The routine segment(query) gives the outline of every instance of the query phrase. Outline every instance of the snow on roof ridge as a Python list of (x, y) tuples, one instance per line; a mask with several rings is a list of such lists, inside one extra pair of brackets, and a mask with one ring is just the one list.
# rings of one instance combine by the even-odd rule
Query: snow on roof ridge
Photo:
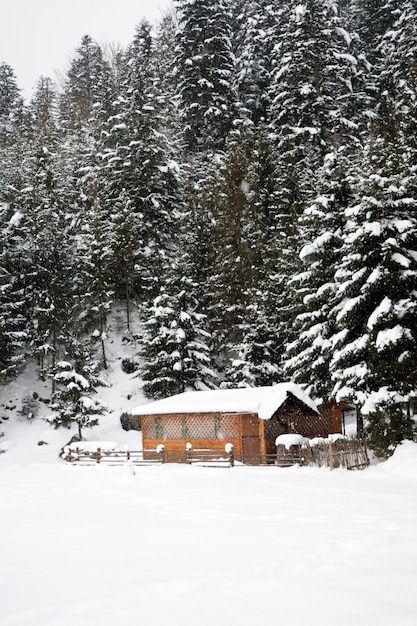
[(260, 419), (269, 420), (275, 412), (285, 401), (290, 393), (301, 401), (314, 411), (318, 412), (317, 406), (311, 398), (296, 383), (279, 383), (271, 386), (208, 390), (204, 391), (188, 391), (173, 396), (136, 407), (133, 411), (133, 415), (140, 415), (211, 412), (250, 412), (257, 413)]

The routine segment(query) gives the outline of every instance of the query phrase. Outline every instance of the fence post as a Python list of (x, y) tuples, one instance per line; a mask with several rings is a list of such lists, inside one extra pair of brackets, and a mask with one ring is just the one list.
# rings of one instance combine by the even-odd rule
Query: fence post
[(191, 442), (187, 442), (186, 445), (186, 460), (191, 466), (192, 460), (192, 444)]
[(99, 464), (101, 459), (101, 448), (97, 448), (96, 462)]
[(160, 455), (161, 460), (161, 464), (164, 464), (165, 462), (165, 446), (162, 444), (158, 444), (157, 448), (156, 449), (157, 454)]
[(331, 471), (333, 470), (335, 466), (333, 452), (333, 446), (331, 441), (329, 441), (329, 467)]
[(361, 443), (363, 448), (363, 455), (365, 458), (365, 462), (366, 466), (369, 466), (370, 464), (369, 458), (368, 456), (366, 443), (365, 438), (363, 435), (362, 438), (360, 440)]
[(234, 467), (234, 448), (232, 443), (226, 443), (225, 448), (225, 452), (228, 454), (230, 467)]

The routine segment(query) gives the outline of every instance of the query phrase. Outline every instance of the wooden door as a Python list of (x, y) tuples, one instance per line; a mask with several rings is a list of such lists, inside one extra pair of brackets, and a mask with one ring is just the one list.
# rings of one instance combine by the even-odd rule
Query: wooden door
[(242, 415), (241, 422), (242, 453), (243, 458), (243, 462), (247, 463), (258, 464), (260, 461), (260, 446), (259, 423), (259, 418), (255, 415)]

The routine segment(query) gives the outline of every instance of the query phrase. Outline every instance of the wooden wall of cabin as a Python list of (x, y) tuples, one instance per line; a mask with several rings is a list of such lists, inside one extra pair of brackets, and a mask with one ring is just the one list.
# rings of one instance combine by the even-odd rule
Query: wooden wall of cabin
[(235, 457), (239, 460), (245, 461), (249, 460), (253, 460), (260, 456), (263, 452), (263, 447), (264, 439), (263, 434), (262, 421), (258, 418), (257, 414), (241, 414), (239, 418), (240, 428), (241, 449), (240, 456), (235, 452)]
[(326, 437), (331, 433), (341, 431), (333, 431), (333, 424), (331, 414), (324, 413), (319, 415), (315, 413), (308, 414), (301, 411), (296, 407), (288, 406), (282, 406), (278, 412), (270, 419), (265, 421), (264, 430), (265, 435), (266, 449), (268, 454), (275, 452), (275, 440), (280, 434), (297, 433), (309, 438), (318, 437)]
[(319, 407), (320, 413), (323, 419), (327, 420), (327, 422), (330, 426), (331, 430), (328, 432), (335, 433), (343, 433), (344, 430), (343, 425), (343, 410), (341, 406), (334, 401), (331, 401)]
[(194, 450), (210, 450), (221, 453), (225, 451), (225, 443), (233, 443), (235, 455), (239, 458), (242, 453), (242, 441), (240, 435), (240, 416), (236, 414), (211, 413), (205, 414), (194, 413), (190, 414), (160, 415), (142, 416), (142, 431), (144, 456), (149, 451), (155, 450), (159, 444), (163, 444), (165, 448), (165, 455), (168, 462), (181, 462), (186, 460), (186, 444), (190, 442)]
[(232, 443), (235, 457), (239, 460), (241, 453), (240, 448), (241, 444), (241, 440), (237, 439), (232, 439), (225, 441), (207, 439), (189, 440), (165, 440), (144, 440), (143, 451), (144, 458), (154, 458), (155, 454), (154, 451), (159, 444), (165, 445), (165, 461), (175, 463), (185, 463), (188, 457), (186, 445), (188, 442), (192, 443), (193, 448), (193, 453), (197, 456), (199, 451), (210, 451), (218, 453), (219, 456), (226, 456), (225, 447), (226, 443)]

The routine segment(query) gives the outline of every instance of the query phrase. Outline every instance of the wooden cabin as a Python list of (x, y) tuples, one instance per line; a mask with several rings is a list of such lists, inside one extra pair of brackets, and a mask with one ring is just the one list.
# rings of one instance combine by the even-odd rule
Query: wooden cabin
[(227, 442), (233, 444), (234, 455), (237, 460), (256, 463), (263, 456), (276, 453), (275, 440), (279, 434), (297, 433), (307, 437), (325, 437), (334, 431), (331, 417), (321, 414), (312, 400), (299, 386), (291, 383), (282, 383), (269, 387), (187, 392), (137, 407), (132, 414), (141, 420), (144, 456), (149, 455), (162, 443), (165, 447), (166, 460), (176, 462), (184, 460), (186, 448), (192, 446), (193, 450), (202, 450), (223, 453)]
[(331, 433), (340, 433), (344, 435), (348, 435), (353, 436), (357, 435), (358, 429), (358, 417), (356, 407), (350, 402), (343, 400), (339, 401), (331, 400), (319, 406), (320, 412), (323, 416), (331, 425)]

